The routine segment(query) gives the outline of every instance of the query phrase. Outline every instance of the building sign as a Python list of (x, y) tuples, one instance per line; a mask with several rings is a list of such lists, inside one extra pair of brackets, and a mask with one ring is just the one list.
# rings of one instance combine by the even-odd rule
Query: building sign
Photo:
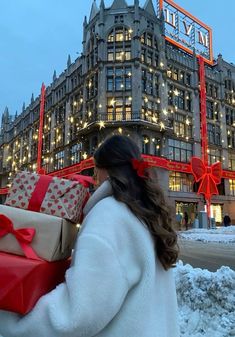
[(179, 6), (174, 3), (170, 0), (158, 0), (158, 11), (160, 16), (161, 9), (163, 10), (165, 21), (165, 31), (166, 39), (180, 48), (187, 52), (192, 54), (195, 49), (195, 54), (202, 56), (207, 63), (211, 64), (213, 63), (212, 46), (212, 30), (206, 25)]

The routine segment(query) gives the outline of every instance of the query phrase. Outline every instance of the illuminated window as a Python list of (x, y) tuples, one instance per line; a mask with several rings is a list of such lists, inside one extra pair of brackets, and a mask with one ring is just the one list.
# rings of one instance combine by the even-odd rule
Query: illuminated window
[(70, 160), (71, 164), (79, 163), (81, 159), (82, 143), (78, 143), (73, 145), (72, 146), (70, 150), (70, 154), (71, 156)]
[(146, 97), (145, 96), (142, 100), (141, 119), (146, 120), (153, 123), (157, 123), (159, 120), (159, 113), (160, 115), (159, 107), (158, 103), (154, 102), (154, 101), (149, 99)]
[(174, 172), (172, 171), (169, 176), (169, 189), (173, 191), (192, 192), (193, 192), (193, 185), (194, 179), (193, 181), (193, 176), (185, 173), (178, 172)]
[(233, 154), (229, 154), (228, 163), (229, 161), (229, 168), (228, 166), (229, 170), (235, 170), (235, 155)]
[(235, 196), (235, 180), (231, 179), (229, 179), (229, 193), (231, 196)]
[(131, 39), (131, 33), (130, 29), (128, 29), (124, 27), (117, 27), (109, 34), (108, 38), (108, 42), (117, 42), (130, 41)]
[(109, 97), (107, 101), (107, 117), (108, 121), (116, 121), (129, 120), (131, 119), (132, 107), (132, 100), (128, 97), (117, 97), (111, 98)]
[(178, 113), (175, 113), (174, 128), (174, 132), (177, 136), (186, 137), (192, 138), (192, 118), (188, 117), (185, 116)]
[(55, 153), (54, 165), (54, 169), (57, 170), (62, 169), (64, 166), (64, 151), (60, 151), (60, 152)]

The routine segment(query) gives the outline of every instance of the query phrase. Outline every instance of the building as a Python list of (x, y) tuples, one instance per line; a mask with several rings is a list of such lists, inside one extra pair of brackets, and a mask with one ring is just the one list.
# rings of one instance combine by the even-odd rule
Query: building
[[(191, 156), (201, 156), (200, 107), (198, 61), (195, 53), (191, 54), (184, 51), (165, 39), (165, 20), (164, 15), (157, 16), (152, 0), (147, 0), (143, 8), (139, 7), (139, 0), (134, 0), (134, 4), (130, 6), (123, 0), (114, 0), (110, 8), (105, 8), (104, 0), (100, 0), (99, 9), (93, 1), (89, 19), (84, 18), (83, 29), (83, 43), (81, 56), (72, 63), (69, 56), (66, 70), (57, 77), (54, 72), (53, 81), (46, 89), (46, 96), (43, 134), (42, 165), (48, 173), (73, 165), (91, 156), (98, 145), (108, 134), (119, 133), (128, 135), (137, 141), (143, 153), (182, 163), (189, 163)], [(206, 63), (206, 98), (209, 164), (220, 161), (225, 170), (235, 170), (235, 66), (227, 62), (219, 55), (212, 65)], [(18, 169), (36, 170), (39, 119), (40, 97), (32, 97), (30, 105), (22, 108), (21, 114), (12, 118), (7, 108), (3, 113), (0, 137), (0, 186), (5, 187)], [(198, 186), (194, 181), (192, 174), (158, 168), (161, 183), (165, 191), (176, 211), (187, 211), (193, 221), (197, 212), (204, 209), (204, 197), (196, 193)], [(235, 179), (223, 179), (218, 187), (219, 195), (213, 196), (211, 208), (217, 222), (221, 222), (223, 214), (229, 213), (235, 223)]]

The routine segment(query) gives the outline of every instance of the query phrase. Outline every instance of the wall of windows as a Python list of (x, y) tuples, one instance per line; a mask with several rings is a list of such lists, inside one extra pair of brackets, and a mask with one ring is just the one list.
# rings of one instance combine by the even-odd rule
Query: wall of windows
[(192, 175), (184, 173), (172, 171), (169, 175), (169, 189), (173, 191), (192, 192), (193, 192), (193, 186), (194, 180)]
[(168, 139), (168, 159), (175, 160), (173, 161), (189, 162), (193, 154), (193, 148), (192, 144), (185, 142), (173, 139)]

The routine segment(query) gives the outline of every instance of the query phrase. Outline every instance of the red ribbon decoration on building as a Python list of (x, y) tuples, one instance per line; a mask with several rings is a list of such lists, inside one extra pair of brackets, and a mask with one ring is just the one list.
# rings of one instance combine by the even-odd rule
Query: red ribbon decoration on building
[(206, 166), (203, 161), (199, 158), (195, 157), (191, 157), (191, 169), (196, 181), (197, 182), (201, 181), (198, 192), (198, 194), (204, 194), (206, 199), (210, 200), (213, 194), (217, 195), (218, 194), (217, 184), (220, 184), (222, 175), (222, 170), (221, 163), (219, 162), (215, 163), (211, 166)]
[(29, 246), (32, 241), (35, 234), (35, 229), (33, 228), (22, 228), (15, 230), (12, 222), (11, 219), (6, 216), (2, 214), (0, 214), (0, 238), (8, 234), (13, 234), (19, 243), (24, 253), (27, 258), (32, 259), (41, 260), (34, 251), (32, 247)]

